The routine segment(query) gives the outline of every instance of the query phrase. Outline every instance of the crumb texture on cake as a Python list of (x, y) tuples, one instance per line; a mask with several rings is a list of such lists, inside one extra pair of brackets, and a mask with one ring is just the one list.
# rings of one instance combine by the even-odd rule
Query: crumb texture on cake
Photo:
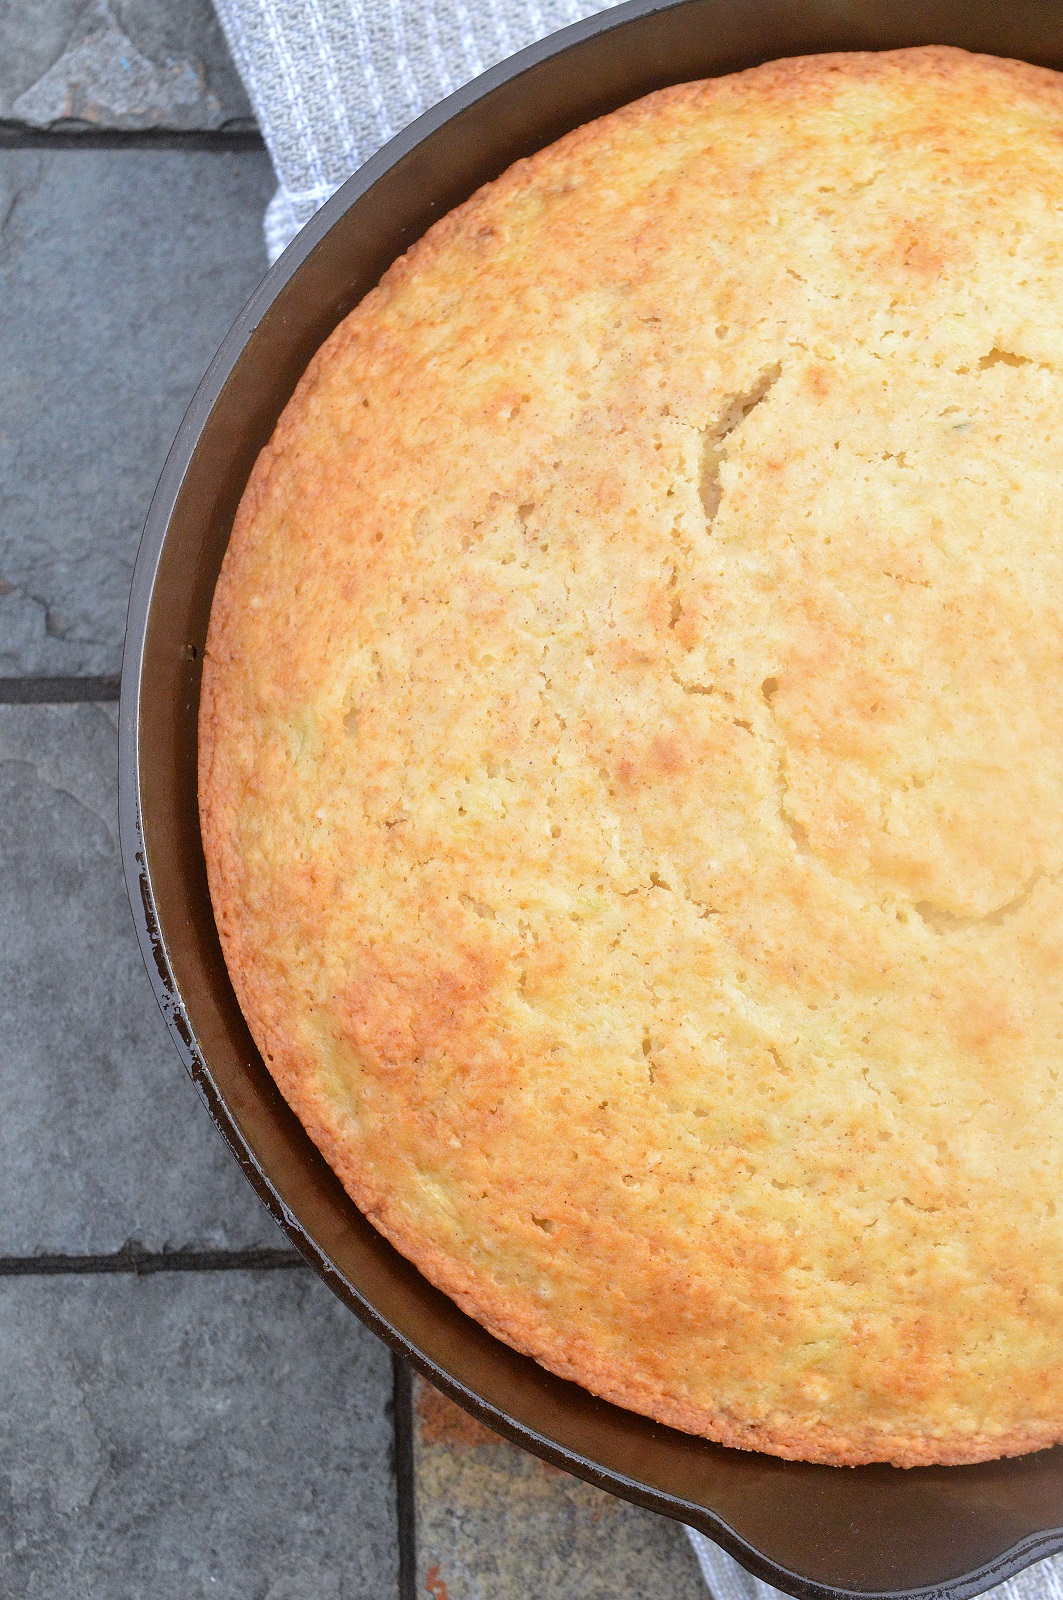
[(201, 708), (201, 810), (211, 889), (228, 965), (247, 1019), (279, 1085), (361, 1208), (434, 1281), (501, 1338), (609, 1399), (722, 1442), (822, 1461), (965, 1462), (1038, 1448), (1063, 1435), (1063, 78), (1030, 66), (937, 49), (800, 59), (653, 94), (520, 163), (434, 227), (330, 337), (309, 368), (248, 484), (214, 601)]

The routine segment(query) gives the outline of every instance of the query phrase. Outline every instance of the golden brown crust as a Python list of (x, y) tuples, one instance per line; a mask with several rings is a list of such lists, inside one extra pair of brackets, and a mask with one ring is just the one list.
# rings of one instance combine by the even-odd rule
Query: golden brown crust
[(431, 1280), (501, 1338), (612, 1401), (722, 1443), (824, 1462), (960, 1463), (1034, 1450), (1063, 1438), (1060, 1042), (1063, 1038), (1063, 548), (1057, 531), (1063, 359), (1063, 96), (1056, 73), (943, 48), (792, 60), (651, 95), (520, 163), (430, 230), (321, 348), (258, 462), (240, 508), (212, 611), (201, 708), (201, 814), (213, 903), (236, 994), (279, 1086), (359, 1206)]

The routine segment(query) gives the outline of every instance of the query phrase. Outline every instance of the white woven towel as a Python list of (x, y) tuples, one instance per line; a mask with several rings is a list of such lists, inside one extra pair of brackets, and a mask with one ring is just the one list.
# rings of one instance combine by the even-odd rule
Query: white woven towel
[(358, 0), (215, 0), (216, 8), (258, 119), (280, 183), (264, 224), (271, 262), (337, 187), (372, 154), (414, 118), (490, 66), (551, 31), (607, 8), (602, 0)]
[[(748, 1573), (701, 1533), (687, 1527), (686, 1532), (696, 1555), (702, 1574), (713, 1600), (789, 1600), (780, 1591)], [(1034, 1565), (1007, 1582), (987, 1592), (983, 1600), (1063, 1600), (1063, 1557), (1053, 1557)]]
[[(607, 8), (606, 0), (213, 0), (262, 130), (280, 185), (264, 219), (267, 248), (271, 262), (339, 185), (382, 145), (418, 115), (493, 64), (548, 33)], [(702, 1534), (687, 1529), (705, 1581), (716, 1600), (781, 1600), (778, 1590), (754, 1578)], [(1004, 1600), (1063, 1600), (1063, 1559), (1045, 1561), (993, 1592)]]

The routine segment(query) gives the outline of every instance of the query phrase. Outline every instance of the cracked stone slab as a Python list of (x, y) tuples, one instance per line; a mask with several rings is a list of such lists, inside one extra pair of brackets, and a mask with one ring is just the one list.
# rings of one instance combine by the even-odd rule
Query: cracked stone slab
[(129, 582), (143, 523), (162, 464), (188, 402), (220, 342), (266, 269), (261, 216), (275, 185), (268, 158), (260, 152), (112, 150), (0, 151), (0, 445), (0, 675), (113, 675), (119, 671)]
[(504, 1441), (464, 1413), (422, 1379), (414, 1377), (414, 1461), (418, 1593), (439, 1600), (561, 1600), (644, 1600), (650, 1596), (668, 1596), (670, 1600), (705, 1600), (705, 1587), (684, 1531), (676, 1523), (618, 1499), (544, 1463)]
[(395, 1496), (391, 1462), (390, 1360), (383, 1348), (308, 1270), (111, 1276), (0, 1279), (0, 1429), (5, 1445), (0, 1470), (0, 1557), (4, 1593), (30, 1600), (229, 1600), (394, 1600), (397, 1594)]
[(78, 706), (0, 706), (0, 1110), (0, 1255), (108, 1254), (134, 1242), (147, 1249), (285, 1247), (288, 1243), (239, 1171), (188, 1078), (156, 1006), (135, 938), (118, 855), (116, 707)]
[(32, 6), (12, 4), (0, 7), (0, 118), (35, 127), (81, 125), (124, 130), (201, 130), (255, 128), (254, 118), (209, 0), (37, 0)]

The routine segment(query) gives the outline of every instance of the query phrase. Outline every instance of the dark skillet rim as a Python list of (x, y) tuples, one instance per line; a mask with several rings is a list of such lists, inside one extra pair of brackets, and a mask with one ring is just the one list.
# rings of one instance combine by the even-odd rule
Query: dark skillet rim
[(903, 1590), (853, 1590), (819, 1583), (781, 1566), (759, 1552), (710, 1509), (652, 1487), (554, 1442), (495, 1407), (427, 1357), (352, 1286), (281, 1200), (240, 1131), (210, 1071), (178, 989), (158, 921), (141, 820), (140, 795), (140, 735), (142, 680), (154, 589), (171, 519), (201, 436), (258, 325), (334, 224), (384, 176), (427, 138), (486, 95), (556, 54), (634, 20), (681, 9), (689, 0), (630, 0), (562, 29), (510, 56), (440, 102), (396, 135), (347, 180), (304, 227), (258, 286), (219, 348), (191, 402), (168, 455), (148, 513), (131, 585), (122, 673), (119, 730), (119, 815), (122, 862), (138, 940), (155, 996), (186, 1067), (219, 1131), (270, 1214), (328, 1286), (369, 1328), (437, 1387), (501, 1436), (602, 1489), (700, 1530), (759, 1578), (803, 1600), (968, 1600), (1063, 1548), (1063, 1525), (1027, 1536), (987, 1563), (948, 1582)]

